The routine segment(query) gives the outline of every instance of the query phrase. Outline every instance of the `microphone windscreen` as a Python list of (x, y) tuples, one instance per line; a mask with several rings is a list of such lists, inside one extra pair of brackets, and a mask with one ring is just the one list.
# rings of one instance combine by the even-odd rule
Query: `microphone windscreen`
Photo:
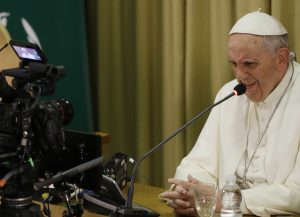
[(245, 93), (246, 91), (246, 86), (242, 83), (237, 84), (234, 88), (234, 91), (235, 95), (241, 95)]

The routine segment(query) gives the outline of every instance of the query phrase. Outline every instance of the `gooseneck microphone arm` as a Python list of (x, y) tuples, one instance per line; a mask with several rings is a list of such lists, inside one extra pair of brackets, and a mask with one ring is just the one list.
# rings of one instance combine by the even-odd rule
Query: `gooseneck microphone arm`
[(237, 85), (236, 85), (232, 93), (231, 93), (225, 97), (211, 105), (204, 110), (198, 114), (193, 118), (182, 126), (175, 130), (172, 134), (167, 137), (157, 145), (155, 146), (147, 152), (140, 158), (138, 160), (134, 166), (131, 177), (130, 185), (127, 194), (127, 198), (125, 206), (125, 209), (131, 207), (133, 198), (134, 188), (135, 176), (136, 170), (139, 165), (144, 159), (157, 150), (174, 137), (179, 133), (192, 124), (200, 117), (213, 108), (221, 103), (235, 95), (241, 95), (245, 93), (246, 91), (246, 87), (241, 83)]

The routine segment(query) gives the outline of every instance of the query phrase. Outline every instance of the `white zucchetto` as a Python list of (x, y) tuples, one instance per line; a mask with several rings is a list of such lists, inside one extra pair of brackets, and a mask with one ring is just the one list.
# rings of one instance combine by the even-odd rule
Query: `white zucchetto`
[(280, 35), (287, 34), (287, 30), (285, 28), (278, 19), (265, 13), (264, 13), (258, 11), (250, 13), (249, 13), (239, 19), (232, 28), (229, 34), (230, 35), (236, 33), (241, 33), (257, 35)]

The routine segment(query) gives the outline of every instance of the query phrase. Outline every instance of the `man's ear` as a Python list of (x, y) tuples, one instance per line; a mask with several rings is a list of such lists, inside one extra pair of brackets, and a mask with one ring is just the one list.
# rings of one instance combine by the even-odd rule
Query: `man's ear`
[(277, 65), (279, 70), (281, 71), (285, 71), (287, 69), (288, 65), (289, 57), (289, 53), (290, 53), (288, 48), (282, 47), (284, 48), (279, 48), (277, 51)]

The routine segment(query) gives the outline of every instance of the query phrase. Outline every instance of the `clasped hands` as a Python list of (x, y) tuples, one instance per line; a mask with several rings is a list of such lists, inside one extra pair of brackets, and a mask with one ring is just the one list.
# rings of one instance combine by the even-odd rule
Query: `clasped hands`
[[(172, 186), (170, 190), (164, 192), (159, 195), (160, 198), (165, 201), (168, 206), (174, 209), (174, 213), (177, 215), (193, 216), (197, 216), (197, 211), (196, 213), (194, 198), (193, 185), (197, 184), (199, 185), (203, 185), (205, 184), (195, 178), (190, 175), (189, 175), (187, 181), (181, 180), (182, 179), (172, 178), (168, 179), (168, 182), (173, 185)], [(220, 212), (220, 192), (218, 192), (217, 195), (216, 208), (216, 212)]]

